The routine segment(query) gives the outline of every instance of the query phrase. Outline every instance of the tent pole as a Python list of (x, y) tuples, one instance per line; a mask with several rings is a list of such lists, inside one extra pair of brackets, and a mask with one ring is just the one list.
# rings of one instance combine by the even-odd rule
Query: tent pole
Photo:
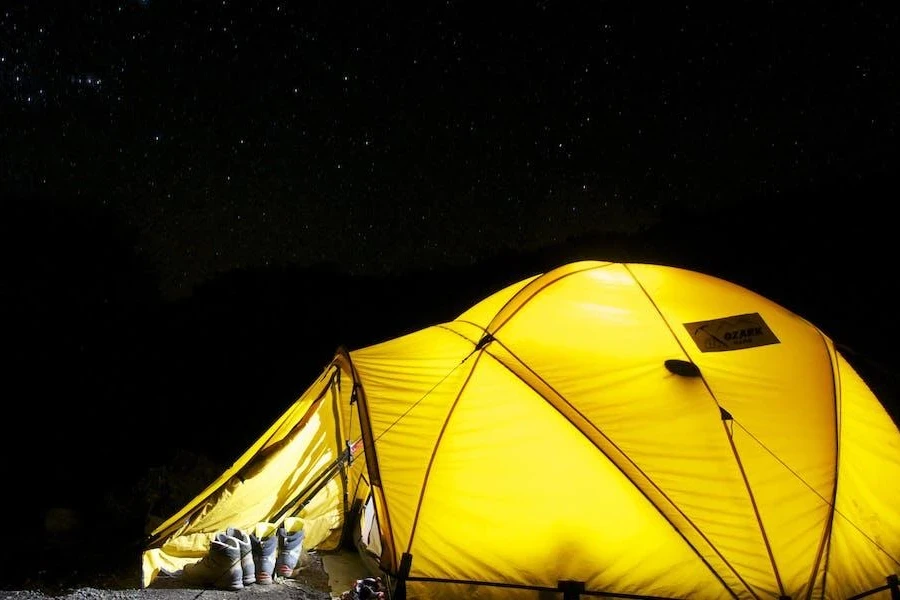
[(380, 476), (374, 436), (370, 419), (366, 394), (348, 351), (342, 347), (335, 358), (335, 363), (350, 373), (353, 381), (353, 387), (351, 395), (357, 405), (361, 436), (370, 484), (375, 499), (376, 509), (382, 545), (382, 552), (379, 565), (382, 570), (389, 573), (397, 572), (399, 568), (388, 508)]

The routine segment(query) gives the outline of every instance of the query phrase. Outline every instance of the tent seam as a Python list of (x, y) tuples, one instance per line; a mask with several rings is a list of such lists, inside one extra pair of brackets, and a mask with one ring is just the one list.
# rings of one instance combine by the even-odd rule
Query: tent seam
[[(429, 461), (424, 474), (420, 493), (416, 506), (416, 510), (412, 520), (406, 553), (411, 553), (413, 543), (416, 530), (430, 475), (437, 452), (445, 433), (451, 417), (460, 401), (461, 397), (472, 377), (482, 353), (479, 353), (472, 365), (466, 378), (460, 387), (455, 399), (446, 416), (434, 444)], [(471, 356), (470, 353), (463, 362)]]
[(749, 497), (753, 511), (755, 515), (764, 544), (772, 566), (774, 575), (780, 592), (781, 597), (785, 597), (785, 592), (783, 582), (780, 575), (766, 530), (751, 486), (733, 438), (733, 431), (729, 432), (724, 420), (723, 423), (730, 446)]
[(377, 438), (373, 438), (373, 441), (377, 441), (381, 439), (398, 423), (409, 414), (409, 412), (413, 409), (426, 398), (458, 368), (476, 352), (473, 350), (462, 359), (459, 364), (455, 365), (450, 371), (439, 380), (425, 393), (417, 400), (408, 407), (404, 412), (387, 427), (381, 433)]
[[(752, 509), (754, 513), (773, 569), (773, 573), (782, 596), (784, 596), (784, 588), (768, 538), (760, 515), (756, 505), (756, 501), (740, 460), (737, 450), (726, 426), (724, 430), (750, 499)], [(655, 301), (628, 265), (624, 264), (626, 270), (657, 313), (686, 358), (693, 363), (690, 353), (675, 333), (674, 329)], [(700, 378), (711, 399), (719, 410), (723, 410), (708, 382), (701, 371)], [(739, 577), (744, 585), (750, 586)]]
[[(649, 485), (658, 492), (679, 515), (687, 522), (708, 545), (753, 596), (759, 597), (743, 579), (729, 562), (699, 528), (637, 464), (594, 424), (594, 430), (601, 436), (627, 460), (646, 480)], [(733, 597), (737, 598), (737, 595), (712, 566), (702, 555), (699, 550), (672, 521), (648, 496), (637, 482), (627, 475), (620, 465), (592, 440), (588, 437), (591, 442), (645, 498), (651, 506), (655, 508), (658, 513), (679, 535), (714, 576)], [(536, 378), (586, 421), (591, 422), (584, 416), (544, 379), (534, 371), (496, 337), (495, 341)], [(511, 367), (490, 351), (485, 350), (488, 354), (534, 391), (559, 412), (558, 407), (536, 388), (525, 380)], [(560, 411), (563, 417), (569, 421), (578, 431), (585, 435), (581, 429)]]
[(357, 402), (359, 403), (358, 412), (364, 451), (366, 459), (366, 468), (369, 473), (370, 487), (375, 496), (376, 514), (381, 525), (381, 520), (378, 514), (378, 505), (380, 500), (384, 514), (384, 527), (387, 531), (387, 536), (382, 537), (382, 555), (379, 562), (383, 562), (385, 550), (390, 552), (390, 563), (386, 568), (381, 565), (387, 571), (394, 573), (397, 567), (396, 547), (391, 524), (389, 509), (381, 478), (380, 470), (370, 418), (366, 393), (349, 351), (342, 347), (333, 361), (339, 363), (344, 362), (349, 373), (354, 386), (358, 393)]
[(823, 537), (810, 578), (807, 599), (812, 598), (817, 571), (824, 557), (824, 562), (822, 574), (822, 591), (821, 598), (824, 600), (826, 594), (827, 580), (831, 544), (837, 500), (841, 436), (840, 393), (841, 388), (840, 381), (840, 371), (838, 363), (833, 359), (832, 348), (828, 345), (826, 337), (821, 330), (815, 328), (821, 338), (832, 369), (832, 392), (835, 420), (835, 452), (832, 497), (830, 505), (829, 518), (823, 533)]
[[(537, 283), (546, 278), (548, 278), (559, 269), (552, 270), (539, 276), (514, 294), (497, 312), (485, 329), (485, 333), (495, 334), (505, 325), (535, 297), (549, 287), (566, 278), (589, 271), (610, 267), (621, 263), (607, 262), (606, 263), (594, 264), (575, 271), (568, 272), (558, 275), (544, 283)], [(500, 323), (494, 324), (494, 320), (509, 306), (533, 284), (538, 287), (532, 292)]]

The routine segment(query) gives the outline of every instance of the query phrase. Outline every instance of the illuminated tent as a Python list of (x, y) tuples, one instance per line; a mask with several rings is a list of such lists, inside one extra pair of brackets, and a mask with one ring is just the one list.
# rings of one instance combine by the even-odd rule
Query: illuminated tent
[(455, 320), (352, 352), (339, 351), (315, 382), (226, 473), (157, 529), (143, 556), (145, 586), (160, 572), (199, 559), (215, 531), (298, 515), (306, 520), (307, 546), (328, 550), (351, 538), (391, 582), (394, 598), (572, 598), (603, 593), (625, 597), (700, 598), (844, 598), (889, 585), (900, 566), (900, 434), (889, 414), (824, 333), (799, 316), (748, 290), (717, 278), (672, 267), (580, 261), (509, 286), (474, 306)]

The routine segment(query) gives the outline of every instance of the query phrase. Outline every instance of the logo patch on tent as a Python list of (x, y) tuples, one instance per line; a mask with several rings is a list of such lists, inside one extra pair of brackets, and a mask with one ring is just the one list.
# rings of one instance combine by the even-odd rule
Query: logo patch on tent
[(701, 352), (713, 352), (737, 350), (780, 343), (778, 339), (758, 313), (750, 313), (741, 315), (683, 324)]

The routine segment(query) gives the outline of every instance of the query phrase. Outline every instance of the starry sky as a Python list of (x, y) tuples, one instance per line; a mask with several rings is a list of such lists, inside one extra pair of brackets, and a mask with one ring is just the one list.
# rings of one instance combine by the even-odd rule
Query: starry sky
[(541, 0), (513, 5), (441, 1), (402, 5), (371, 3), (120, 0), (70, 3), (8, 2), (0, 10), (0, 189), (19, 197), (52, 196), (74, 207), (106, 208), (137, 232), (137, 252), (155, 268), (164, 294), (178, 297), (216, 274), (243, 267), (332, 263), (352, 273), (393, 273), (442, 265), (469, 265), (504, 250), (536, 248), (590, 232), (627, 232), (651, 225), (672, 209), (705, 212), (748, 203), (809, 201), (836, 172), (856, 180), (891, 173), (895, 166), (900, 73), (895, 46), (900, 19), (873, 4), (794, 2), (669, 3), (664, 7), (627, 2), (564, 3)]

